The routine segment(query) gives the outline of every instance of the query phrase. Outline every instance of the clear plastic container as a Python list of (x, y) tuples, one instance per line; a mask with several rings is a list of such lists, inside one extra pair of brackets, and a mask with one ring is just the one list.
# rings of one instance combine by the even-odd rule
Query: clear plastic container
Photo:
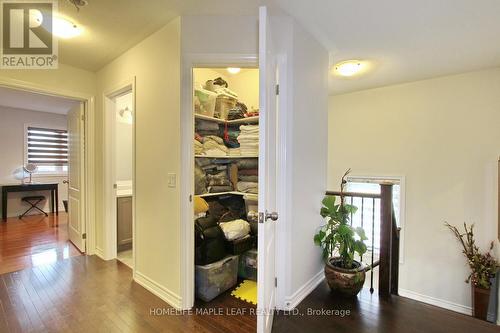
[(201, 114), (210, 117), (214, 117), (215, 110), (217, 97), (217, 94), (208, 90), (200, 88), (196, 88), (194, 92), (195, 99), (197, 99), (199, 103), (195, 103), (195, 113)]
[(258, 254), (257, 249), (251, 249), (240, 256), (239, 262), (238, 275), (240, 278), (252, 280), (257, 281), (257, 260)]
[(228, 256), (219, 261), (215, 262), (211, 264), (202, 266), (198, 265), (195, 266), (195, 275), (196, 297), (204, 301), (208, 302), (233, 287), (237, 284), (238, 266), (238, 256)]
[(223, 94), (219, 94), (216, 99), (215, 113), (215, 117), (226, 120), (228, 118), (229, 110), (230, 110), (236, 106), (237, 101), (238, 100), (233, 97), (229, 95)]

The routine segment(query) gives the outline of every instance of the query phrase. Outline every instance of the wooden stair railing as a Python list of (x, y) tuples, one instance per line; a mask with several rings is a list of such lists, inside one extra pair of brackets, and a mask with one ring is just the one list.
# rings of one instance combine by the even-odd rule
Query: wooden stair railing
[[(393, 294), (398, 295), (399, 257), (399, 244), (400, 228), (397, 227), (395, 216), (393, 210), (393, 202), (392, 198), (393, 184), (381, 184), (381, 194), (350, 192), (326, 191), (326, 195), (342, 196), (345, 198), (350, 198), (351, 205), (354, 198), (361, 198), (361, 224), (363, 227), (363, 207), (365, 199), (372, 201), (373, 212), (372, 213), (371, 262), (366, 271), (371, 271), (370, 291), (373, 293), (373, 268), (379, 266), (379, 279), (378, 290), (379, 296), (387, 297)], [(378, 261), (374, 261), (374, 236), (373, 232), (375, 223), (375, 201), (380, 200), (380, 252)]]

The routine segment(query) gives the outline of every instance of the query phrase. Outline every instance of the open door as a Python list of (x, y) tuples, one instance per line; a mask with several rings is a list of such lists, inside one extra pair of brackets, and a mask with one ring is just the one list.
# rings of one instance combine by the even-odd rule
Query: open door
[(277, 136), (277, 59), (273, 52), (268, 13), (266, 7), (260, 7), (259, 12), (259, 63), (260, 109), (259, 132), (259, 195), (258, 199), (259, 213), (258, 246), (258, 275), (257, 332), (262, 333), (271, 332), (276, 299), (275, 245), (275, 225), (278, 219), (276, 193), (277, 169)]
[(84, 196), (84, 185), (83, 181), (84, 163), (84, 103), (80, 103), (71, 109), (68, 113), (67, 119), (68, 123), (68, 213), (68, 231), (70, 241), (82, 252), (86, 251), (84, 208), (83, 202)]

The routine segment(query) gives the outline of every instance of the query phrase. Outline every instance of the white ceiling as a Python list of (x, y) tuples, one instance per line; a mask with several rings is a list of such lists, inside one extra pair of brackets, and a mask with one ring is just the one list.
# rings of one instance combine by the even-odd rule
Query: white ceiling
[(197, 0), (149, 0), (145, 1), (131, 0), (89, 0), (89, 5), (78, 12), (65, 0), (59, 0), (59, 7), (61, 12), (83, 26), (85, 34), (77, 38), (60, 42), (60, 62), (89, 70), (96, 71), (178, 15), (257, 15), (259, 3), (275, 3), (298, 21), (318, 39), (330, 52), (332, 64), (346, 59), (372, 60), (374, 68), (365, 75), (353, 78), (330, 77), (330, 91), (335, 94), (458, 73), (490, 67), (500, 66), (500, 0), (438, 0), (373, 0), (215, 0), (208, 2)]
[(9, 89), (10, 88), (0, 87), (0, 106), (35, 111), (63, 114), (67, 114), (70, 108), (80, 102), (72, 100), (29, 92), (21, 90)]
[(182, 15), (217, 14), (239, 15), (252, 14), (257, 14), (259, 0), (215, 0), (208, 2), (196, 0), (88, 0), (89, 4), (78, 11), (66, 0), (59, 0), (59, 11), (63, 17), (69, 19), (84, 29), (84, 33), (79, 37), (67, 40), (59, 39), (59, 54), (60, 62), (77, 67), (92, 71), (97, 71), (130, 48), (158, 30), (175, 17)]
[(447, 75), (492, 67), (500, 66), (500, 1), (496, 0), (379, 0), (375, 1), (357, 0), (317, 0), (313, 1), (293, 0), (277, 0), (288, 13), (293, 16), (330, 50), (332, 64), (345, 59), (369, 60), (375, 64), (373, 70), (361, 76), (352, 78), (341, 78), (330, 75), (330, 92), (336, 94)]

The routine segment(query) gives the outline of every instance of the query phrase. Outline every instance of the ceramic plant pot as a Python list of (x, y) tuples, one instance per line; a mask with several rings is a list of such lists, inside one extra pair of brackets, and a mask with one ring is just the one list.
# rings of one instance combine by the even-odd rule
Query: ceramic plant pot
[(325, 276), (331, 290), (336, 293), (349, 296), (356, 296), (362, 288), (365, 280), (365, 267), (361, 262), (354, 261), (355, 268), (351, 269), (345, 269), (338, 266), (341, 261), (339, 257), (328, 258), (325, 268)]

